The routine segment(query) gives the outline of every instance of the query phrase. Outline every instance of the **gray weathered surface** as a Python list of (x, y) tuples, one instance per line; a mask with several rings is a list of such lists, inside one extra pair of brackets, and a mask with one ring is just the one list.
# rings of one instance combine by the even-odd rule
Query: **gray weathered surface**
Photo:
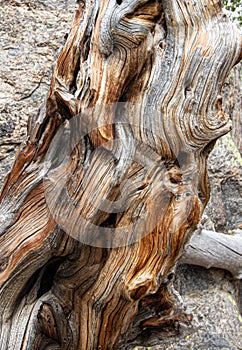
[(236, 279), (242, 279), (242, 234), (230, 235), (224, 234), (206, 230), (204, 229), (199, 232), (195, 233), (191, 239), (185, 250), (184, 256), (181, 258), (181, 262), (188, 264), (192, 264), (202, 266), (207, 268), (214, 267), (224, 269), (230, 271)]
[(53, 1), (36, 1), (32, 0), (24, 1), (7, 1), (1, 0), (0, 27), (0, 45), (1, 49), (0, 64), (0, 82), (1, 86), (0, 97), (0, 160), (1, 164), (0, 171), (0, 189), (2, 186), (4, 177), (11, 168), (12, 162), (17, 149), (26, 136), (26, 130), (28, 118), (32, 115), (35, 115), (40, 107), (48, 90), (50, 82), (50, 75), (55, 55), (64, 41), (64, 36), (71, 24), (76, 1)]
[[(234, 140), (230, 134), (229, 134), (218, 140), (214, 150), (209, 157), (209, 170), (211, 186), (211, 198), (205, 211), (204, 224), (205, 228), (214, 229), (218, 232), (230, 233), (238, 229), (242, 229), (242, 158)], [(211, 221), (206, 223), (206, 217)]]
[[(213, 298), (214, 300), (214, 295), (218, 297), (216, 297), (218, 303), (211, 305), (217, 305), (211, 308), (213, 315), (214, 313), (214, 319), (215, 317), (218, 321), (216, 314), (215, 313), (217, 306), (221, 300), (227, 300), (227, 292), (222, 293), (223, 297), (221, 298), (218, 296), (220, 295), (219, 291), (215, 289), (215, 291), (208, 291), (210, 292), (203, 294), (204, 293), (200, 293), (204, 296), (202, 297), (199, 305), (198, 298), (200, 297), (199, 290), (200, 287), (198, 287), (196, 292), (192, 294), (185, 298), (186, 299), (192, 300), (192, 298), (194, 298), (193, 300), (197, 300), (196, 303), (198, 303), (198, 310), (200, 306), (200, 310), (203, 309), (204, 304), (203, 306), (205, 300), (207, 300), (206, 298), (212, 302)], [(236, 316), (236, 308), (232, 307), (232, 303), (226, 301), (224, 304), (228, 313), (231, 314), (232, 310), (234, 316), (232, 317), (231, 318), (229, 322), (224, 321), (226, 324), (227, 329), (226, 331), (228, 335), (231, 331), (233, 335), (232, 329), (236, 330), (238, 329), (237, 325), (238, 319)], [(222, 348), (221, 341), (222, 343), (221, 336), (219, 339), (219, 335), (213, 335), (209, 333), (210, 335), (210, 339), (205, 339), (203, 344), (199, 344), (201, 345), (201, 349), (204, 348), (208, 348), (213, 349), (213, 346), (214, 346), (215, 349), (215, 345), (211, 345), (212, 344), (218, 344), (218, 346), (216, 347)], [(232, 339), (229, 344), (229, 340), (224, 341), (225, 347), (225, 349), (227, 345), (227, 349), (234, 349), (239, 348), (239, 344), (237, 339), (236, 341), (236, 335), (235, 337), (235, 341), (237, 345), (233, 348), (232, 341)], [(4, 118), (5, 116), (5, 121), (7, 120), (7, 122), (5, 125), (5, 129), (10, 128), (11, 131), (12, 129), (11, 123), (14, 122), (7, 119), (6, 118), (6, 117), (9, 118), (9, 112), (5, 112), (6, 114), (2, 117)], [(27, 111), (30, 105), (31, 107), (32, 105), (32, 101), (34, 98), (32, 99), (32, 96), (26, 99), (21, 101), (25, 101), (25, 107)], [(11, 109), (9, 110), (12, 111), (15, 107), (15, 103), (20, 109), (20, 110), (24, 111), (24, 109), (22, 110), (23, 106), (22, 104), (20, 108), (15, 102), (13, 105), (12, 101), (14, 101), (14, 99), (12, 100), (11, 98), (11, 102), (9, 99), (7, 103), (10, 104)], [(27, 82), (30, 75), (29, 70), (30, 68), (31, 70), (32, 64), (29, 65), (31, 66), (27, 67), (27, 75), (25, 69), (22, 74), (26, 74), (25, 78)], [(223, 323), (218, 322), (218, 326), (214, 328), (218, 333), (220, 328), (221, 331)], [(16, 137), (13, 139), (18, 141), (16, 142), (19, 142), (19, 135), (17, 131), (16, 133)], [(178, 346), (177, 350), (178, 349), (180, 345), (180, 348), (190, 345), (186, 345), (182, 343)], [(208, 318), (210, 317), (203, 317), (203, 321), (206, 323)], [(13, 79), (14, 80), (16, 79), (16, 75), (18, 77), (20, 76), (15, 72)], [(194, 348), (199, 349), (198, 344), (200, 343), (196, 342), (194, 343), (197, 344)], [(41, 28), (40, 32), (42, 33), (46, 33), (42, 30), (42, 26), (41, 24)], [(197, 269), (195, 275), (201, 273)], [(218, 313), (219, 318), (223, 317), (224, 316)], [(59, 26), (59, 22), (56, 22), (55, 26)], [(21, 83), (20, 81), (18, 85), (20, 89), (21, 87)], [(187, 287), (183, 287), (187, 289), (189, 283), (185, 283)], [(35, 51), (33, 46), (31, 53)], [(13, 152), (15, 152), (13, 148), (15, 147), (11, 145)], [(186, 270), (184, 276), (186, 276), (188, 272)], [(194, 285), (197, 283), (194, 279), (193, 281)], [(23, 77), (21, 73), (21, 82), (23, 79)], [(7, 163), (9, 163), (9, 158), (5, 158), (7, 159)], [(44, 4), (40, 4), (42, 9)], [(39, 100), (41, 100), (43, 95), (41, 95)], [(10, 139), (9, 138), (6, 134), (6, 139)], [(233, 290), (234, 295), (237, 293)], [(35, 88), (34, 84), (33, 86), (32, 85), (33, 89)], [(29, 92), (33, 91), (30, 88)], [(44, 65), (47, 63), (45, 62), (42, 64)], [(206, 312), (209, 314), (208, 310), (204, 312)], [(202, 338), (201, 337), (200, 342), (202, 342)], [(182, 293), (185, 293), (184, 289)], [(32, 22), (28, 23), (31, 25)], [(7, 83), (7, 84), (11, 86), (12, 85)], [(3, 100), (4, 100), (6, 96), (5, 95)], [(31, 10), (29, 13), (31, 14)], [(45, 16), (47, 15), (45, 12)], [(62, 31), (65, 31), (65, 27), (64, 30)], [(42, 52), (42, 50), (39, 51)], [(33, 113), (33, 111), (30, 112)], [(11, 132), (12, 131), (8, 132), (11, 133)], [(206, 278), (203, 279), (206, 280)], [(52, 44), (52, 39), (51, 42)], [(37, 104), (36, 107), (37, 109)], [(4, 133), (4, 128), (3, 131)], [(198, 297), (197, 299), (195, 298)], [(226, 336), (225, 337), (227, 340)]]

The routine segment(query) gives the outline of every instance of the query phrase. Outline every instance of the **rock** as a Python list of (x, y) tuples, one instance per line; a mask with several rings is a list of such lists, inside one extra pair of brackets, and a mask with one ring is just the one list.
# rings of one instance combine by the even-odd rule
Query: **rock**
[(175, 281), (175, 287), (182, 296), (183, 302), (186, 308), (186, 312), (193, 315), (192, 325), (192, 329), (184, 330), (184, 335), (170, 338), (162, 341), (160, 345), (147, 348), (141, 347), (136, 347), (135, 349), (143, 350), (147, 349), (152, 350), (184, 350), (188, 349), (197, 350), (215, 350), (219, 349), (228, 350), (232, 350), (241, 349), (242, 345), (241, 332), (241, 325), (242, 319), (236, 301), (238, 298), (239, 281), (234, 280), (229, 273), (222, 270), (214, 269), (207, 270), (200, 267), (188, 265), (180, 265), (177, 270)]
[[(242, 158), (230, 134), (227, 134), (217, 141), (215, 147), (209, 157), (208, 167), (211, 189), (211, 197), (206, 209), (204, 218), (209, 218), (208, 225), (212, 224), (217, 232), (231, 233), (231, 231), (242, 227)], [(210, 228), (206, 226), (206, 220), (203, 226), (209, 230)]]
[(71, 25), (75, 4), (74, 0), (65, 1), (49, 0), (11, 0), (10, 2), (6, 0), (1, 0), (1, 13), (0, 44), (1, 48), (0, 71), (0, 157), (1, 164), (0, 169), (0, 189), (2, 188), (4, 175), (9, 172), (16, 152), (20, 144), (26, 136), (26, 131), (27, 121), (30, 115), (36, 114), (48, 90), (51, 71), (56, 53), (64, 41), (64, 37)]

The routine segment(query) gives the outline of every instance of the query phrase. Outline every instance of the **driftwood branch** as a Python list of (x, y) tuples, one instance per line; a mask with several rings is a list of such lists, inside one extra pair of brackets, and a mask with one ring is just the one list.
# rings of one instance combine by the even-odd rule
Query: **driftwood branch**
[(242, 234), (230, 235), (207, 230), (203, 229), (194, 234), (190, 242), (185, 249), (184, 254), (179, 262), (183, 263), (202, 266), (207, 268), (214, 267), (224, 269), (230, 271), (235, 278), (242, 279)]

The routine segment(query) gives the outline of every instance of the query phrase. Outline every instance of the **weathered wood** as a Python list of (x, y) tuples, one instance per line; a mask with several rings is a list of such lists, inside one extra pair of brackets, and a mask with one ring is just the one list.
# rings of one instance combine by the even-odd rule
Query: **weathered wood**
[[(71, 30), (54, 68), (47, 101), (37, 116), (29, 119), (28, 138), (18, 152), (11, 172), (6, 179), (1, 198), (1, 218), (0, 321), (0, 349), (109, 349), (126, 348), (129, 339), (134, 343), (145, 330), (170, 330), (180, 320), (184, 321), (184, 316), (175, 311), (175, 302), (171, 279), (175, 265), (197, 224), (209, 197), (209, 187), (206, 166), (206, 159), (216, 139), (231, 130), (231, 122), (222, 110), (221, 89), (228, 72), (241, 56), (240, 36), (236, 28), (221, 14), (221, 1), (137, 0), (95, 2), (88, 0), (79, 4)], [(132, 325), (141, 331), (132, 334)]]
[(227, 270), (231, 272), (235, 278), (242, 279), (242, 234), (233, 235), (229, 235), (203, 229), (198, 233), (196, 233), (192, 236), (191, 240), (186, 248), (183, 256), (182, 256), (180, 261), (183, 263), (202, 266), (208, 268), (214, 267), (223, 269)]

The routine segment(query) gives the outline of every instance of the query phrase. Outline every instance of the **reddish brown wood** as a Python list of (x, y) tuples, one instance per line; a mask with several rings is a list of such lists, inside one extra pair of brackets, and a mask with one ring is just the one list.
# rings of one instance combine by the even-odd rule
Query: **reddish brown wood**
[[(39, 115), (30, 119), (28, 125), (28, 138), (18, 152), (11, 172), (6, 179), (1, 198), (0, 322), (1, 326), (0, 345), (1, 350), (9, 349), (124, 349), (142, 342), (148, 331), (173, 333), (177, 322), (187, 320), (186, 316), (179, 313), (172, 287), (173, 269), (198, 223), (209, 196), (209, 186), (205, 161), (217, 138), (231, 130), (231, 122), (222, 109), (221, 88), (228, 73), (241, 57), (240, 37), (237, 30), (222, 13), (220, 1), (210, 0), (188, 1), (170, 0), (157, 1), (135, 0), (92, 2), (88, 0), (79, 4), (71, 31), (55, 65), (47, 100)], [(60, 158), (66, 153), (68, 157), (66, 163)], [(110, 242), (110, 231), (114, 238)]]

